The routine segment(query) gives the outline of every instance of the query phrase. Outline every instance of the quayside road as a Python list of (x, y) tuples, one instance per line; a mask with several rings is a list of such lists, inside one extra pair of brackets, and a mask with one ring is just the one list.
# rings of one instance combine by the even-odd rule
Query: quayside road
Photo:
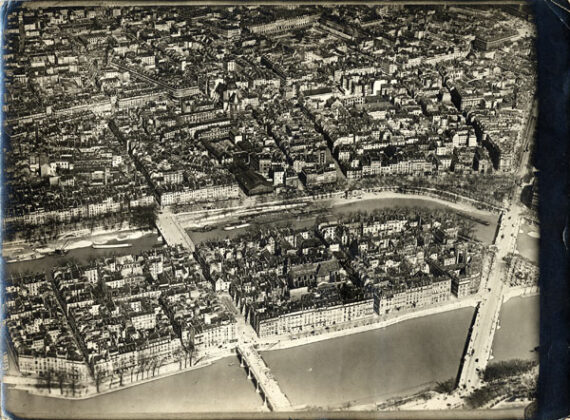
[[(491, 351), (495, 332), (498, 324), (500, 311), (506, 287), (504, 282), (507, 278), (507, 265), (504, 260), (507, 255), (515, 251), (517, 238), (522, 220), (522, 214), (524, 210), (520, 201), (521, 188), (518, 184), (515, 188), (511, 205), (507, 211), (503, 213), (500, 219), (497, 233), (494, 244), (496, 248), (495, 257), (491, 267), (487, 283), (483, 285), (481, 292), (481, 301), (477, 311), (476, 318), (469, 335), (469, 341), (464, 356), (458, 377), (458, 393), (469, 393), (481, 385), (481, 374), (486, 367), (491, 356)], [(530, 158), (530, 153), (525, 153), (516, 177), (523, 177)]]

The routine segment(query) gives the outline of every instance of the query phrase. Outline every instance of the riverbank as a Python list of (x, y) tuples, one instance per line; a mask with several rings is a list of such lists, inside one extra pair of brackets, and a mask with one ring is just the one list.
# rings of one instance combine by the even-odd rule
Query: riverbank
[(85, 234), (82, 236), (72, 236), (64, 237), (42, 244), (24, 244), (19, 241), (15, 243), (7, 243), (3, 244), (2, 255), (5, 259), (15, 259), (19, 256), (26, 256), (14, 262), (21, 262), (32, 261), (55, 253), (57, 249), (62, 249), (66, 251), (90, 247), (96, 242), (99, 244), (105, 244), (111, 242), (120, 242), (139, 239), (146, 235), (154, 233), (154, 230), (146, 229), (134, 229), (129, 227), (124, 229), (114, 230), (101, 230), (97, 232)]
[(391, 200), (406, 199), (412, 199), (426, 202), (430, 202), (449, 207), (457, 211), (470, 214), (475, 214), (483, 216), (487, 216), (496, 213), (478, 208), (472, 205), (465, 203), (460, 203), (449, 201), (444, 199), (423, 194), (412, 194), (414, 195), (389, 191), (381, 191), (377, 192), (364, 192), (359, 196), (346, 198), (336, 197), (331, 199), (335, 206), (361, 202), (366, 200), (379, 199)]
[(476, 306), (478, 301), (477, 296), (472, 296), (460, 300), (456, 300), (447, 304), (413, 311), (384, 320), (376, 316), (371, 317), (368, 324), (364, 325), (331, 332), (325, 332), (306, 337), (289, 339), (288, 336), (283, 336), (275, 337), (273, 340), (262, 343), (257, 346), (258, 351), (273, 351), (293, 348), (342, 337), (350, 336), (370, 331), (387, 328), (396, 324), (407, 321), (439, 314), (447, 312)]
[(263, 402), (252, 383), (248, 380), (235, 355), (214, 361), (210, 365), (163, 377), (133, 386), (120, 388), (120, 392), (110, 392), (83, 399), (67, 399), (46, 397), (7, 387), (4, 388), (4, 407), (8, 413), (25, 418), (138, 418), (143, 416), (172, 418), (176, 416), (184, 416), (190, 413), (202, 413), (211, 412), (213, 406), (216, 411), (225, 412), (257, 412), (263, 410)]
[(38, 260), (32, 261), (12, 262), (5, 265), (5, 270), (8, 275), (43, 273), (48, 271), (55, 267), (65, 266), (68, 262), (72, 261), (80, 265), (89, 264), (93, 259), (100, 258), (107, 258), (115, 256), (120, 256), (132, 254), (140, 254), (149, 250), (156, 246), (164, 244), (156, 233), (147, 233), (136, 239), (129, 239), (127, 242), (133, 245), (130, 247), (95, 249), (91, 247), (85, 247), (72, 249), (63, 255), (46, 255), (42, 258)]
[(413, 394), (456, 376), (461, 358), (470, 322), (473, 316), (474, 308), (469, 307), (405, 321), (391, 328), (379, 328), (361, 333), (284, 349), (264, 351), (261, 355), (294, 407), (313, 410), (366, 409), (374, 410), (376, 404)]
[[(474, 296), (443, 305), (410, 312), (385, 320), (375, 317), (361, 321), (370, 323), (366, 325), (344, 329), (339, 331), (327, 332), (312, 336), (300, 338), (290, 339), (286, 336), (275, 337), (271, 340), (256, 344), (256, 349), (261, 352), (266, 351), (283, 350), (307, 345), (336, 338), (345, 337), (393, 326), (398, 323), (447, 312), (476, 306), (477, 300)], [(78, 400), (92, 398), (109, 393), (116, 392), (153, 381), (160, 380), (166, 377), (179, 374), (209, 366), (216, 361), (233, 355), (233, 347), (208, 355), (208, 357), (192, 367), (182, 369), (178, 369), (178, 362), (161, 367), (163, 373), (157, 376), (130, 383), (126, 383), (119, 387), (105, 389), (97, 392), (95, 385), (91, 384), (78, 395), (58, 395), (54, 393), (50, 393), (45, 389), (38, 389), (29, 379), (12, 376), (5, 377), (5, 383), (11, 385), (16, 389), (28, 392), (35, 395), (51, 398), (56, 398)], [(104, 388), (106, 384), (102, 383), (99, 388)]]
[(63, 394), (57, 392), (55, 384), (51, 393), (46, 389), (35, 386), (40, 380), (32, 378), (5, 375), (2, 382), (14, 389), (24, 391), (37, 396), (67, 400), (84, 400), (98, 397), (107, 394), (121, 391), (164, 379), (174, 375), (182, 374), (199, 369), (205, 368), (222, 359), (228, 358), (234, 354), (232, 349), (227, 349), (224, 351), (219, 351), (210, 355), (196, 364), (185, 368), (180, 369), (178, 361), (161, 367), (162, 373), (152, 377), (139, 380), (128, 383), (126, 377), (122, 386), (117, 385), (115, 388), (111, 388), (108, 381), (102, 382), (99, 386), (100, 389), (98, 393), (95, 384), (90, 384), (82, 390), (79, 394), (71, 395), (67, 392)]
[(241, 209), (233, 213), (225, 213), (222, 219), (206, 219), (207, 215), (185, 214), (176, 216), (194, 243), (199, 244), (203, 242), (231, 239), (244, 233), (248, 228), (239, 228), (232, 230), (223, 229), (229, 224), (240, 222), (246, 222), (255, 227), (282, 227), (290, 225), (299, 228), (312, 228), (320, 216), (324, 215), (328, 218), (332, 219), (345, 217), (357, 211), (371, 212), (377, 210), (403, 208), (424, 208), (428, 210), (447, 210), (455, 212), (461, 218), (471, 219), (475, 223), (473, 233), (476, 239), (484, 244), (491, 244), (496, 234), (496, 228), (499, 216), (493, 213), (476, 212), (466, 212), (458, 209), (466, 210), (459, 206), (451, 207), (444, 201), (435, 201), (429, 197), (424, 200), (395, 193), (384, 192), (380, 193), (371, 193), (360, 199), (356, 198), (340, 199), (329, 198), (316, 203), (304, 203), (300, 206), (286, 208), (278, 207), (266, 208), (263, 213), (258, 210), (251, 212), (251, 209)]
[(302, 197), (290, 200), (273, 201), (265, 203), (256, 203), (248, 206), (208, 209), (198, 211), (177, 213), (177, 218), (184, 227), (201, 227), (213, 224), (222, 219), (226, 219), (254, 214), (274, 212), (307, 206), (321, 202), (330, 207), (359, 203), (365, 200), (415, 200), (434, 203), (451, 208), (457, 211), (469, 214), (476, 214), (482, 216), (496, 215), (496, 212), (480, 209), (473, 205), (463, 202), (459, 203), (425, 194), (409, 194), (390, 191), (367, 191), (355, 196), (346, 197), (344, 193), (336, 193), (322, 198)]
[(519, 287), (510, 287), (504, 292), (503, 297), (503, 304), (513, 298), (522, 297), (530, 297), (537, 296), (541, 293), (538, 286), (521, 286)]
[[(3, 245), (2, 256), (6, 259), (14, 259), (21, 255), (29, 258), (21, 258), (17, 261), (12, 261), (21, 263), (45, 257), (47, 255), (54, 255), (57, 249), (61, 249), (67, 251), (90, 247), (96, 242), (99, 244), (105, 244), (111, 242), (119, 242), (135, 240), (154, 233), (154, 230), (147, 229), (145, 230), (140, 229), (124, 228), (126, 229), (101, 231), (95, 233), (82, 236), (58, 239), (39, 246), (39, 244), (23, 244), (19, 243), (13, 244), (8, 243)], [(10, 264), (13, 262), (6, 262)]]
[(499, 320), (499, 325), (492, 344), (492, 357), (489, 363), (494, 363), (516, 359), (529, 360), (538, 360), (539, 356), (540, 334), (540, 298), (538, 294), (520, 294), (517, 296), (511, 296), (508, 301), (503, 303)]
[[(414, 393), (426, 386), (453, 376), (456, 372), (472, 312), (469, 301), (458, 302), (464, 309), (448, 305), (439, 309), (439, 314), (431, 310), (419, 311), (395, 318), (368, 331), (356, 329), (344, 331), (340, 334), (317, 337), (320, 342), (296, 341), (263, 352), (262, 356), (281, 385), (282, 381), (294, 384), (293, 389), (308, 383), (311, 390), (321, 390), (321, 400), (326, 397), (328, 401), (319, 405), (336, 410), (342, 409), (357, 410), (366, 405), (372, 409), (376, 402)], [(262, 411), (262, 401), (232, 352), (228, 349), (227, 357), (219, 356), (182, 371), (176, 366), (176, 370), (126, 386), (113, 388), (87, 398), (73, 399), (35, 395), (13, 388), (6, 389), (8, 409), (16, 413), (26, 406), (26, 413), (47, 413), (74, 413), (74, 417), (105, 414), (172, 413), (200, 412), (202, 408), (219, 407), (219, 411)], [(292, 402), (297, 409), (308, 404), (297, 399), (305, 392), (299, 391)], [(294, 377), (290, 380), (281, 379), (281, 375), (292, 370)], [(397, 328), (382, 328), (401, 321), (402, 325)], [(232, 393), (232, 406), (227, 401), (228, 393)], [(327, 373), (337, 375), (333, 378), (327, 377)], [(416, 380), (417, 369), (422, 372)], [(290, 390), (284, 390), (288, 396), (292, 395)]]

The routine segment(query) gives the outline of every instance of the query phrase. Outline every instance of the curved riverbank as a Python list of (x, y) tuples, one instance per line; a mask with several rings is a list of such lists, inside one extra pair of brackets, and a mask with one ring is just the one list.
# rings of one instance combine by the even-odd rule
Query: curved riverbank
[[(69, 249), (66, 255), (49, 255), (34, 261), (25, 261), (9, 263), (5, 265), (5, 271), (10, 274), (29, 272), (41, 272), (60, 265), (65, 265), (68, 261), (73, 260), (80, 264), (87, 264), (93, 257), (98, 258), (116, 255), (117, 256), (143, 252), (161, 243), (158, 238), (157, 234), (150, 231), (143, 231), (138, 230), (127, 232), (117, 232), (112, 234), (108, 233), (88, 239), (78, 239), (73, 247)], [(132, 244), (132, 247), (108, 249), (96, 249), (90, 248), (93, 240), (111, 243), (126, 241)]]
[[(310, 342), (292, 341), (261, 353), (296, 408), (354, 409), (358, 407), (373, 406), (378, 402), (413, 394), (430, 387), (437, 382), (447, 380), (455, 375), (473, 308), (463, 308), (435, 314), (410, 313), (414, 319), (397, 318), (387, 322), (398, 323), (398, 328), (380, 322), (368, 331), (354, 329), (311, 338)], [(71, 412), (84, 417), (91, 415), (98, 405), (112, 404), (116, 410), (104, 409), (103, 413), (115, 414), (118, 409), (128, 415), (146, 412), (154, 413), (163, 412), (151, 407), (155, 394), (171, 396), (166, 400), (173, 413), (199, 412), (201, 408), (208, 410), (215, 404), (220, 403), (226, 381), (239, 384), (234, 396), (237, 403), (230, 408), (225, 404), (218, 409), (225, 411), (261, 411), (261, 401), (234, 357), (226, 357), (206, 366), (196, 366), (186, 372), (174, 372), (164, 377), (156, 378), (86, 399), (77, 401), (33, 395), (21, 390), (6, 389), (8, 409), (16, 413), (20, 403), (29, 408), (31, 413), (41, 415), (43, 406), (55, 412)], [(512, 298), (507, 303), (501, 318), (502, 327), (498, 332), (494, 345), (495, 361), (512, 358), (512, 337), (507, 337), (506, 346), (510, 353), (502, 356), (496, 345), (503, 333), (518, 335), (521, 312), (536, 321), (535, 316), (528, 309), (534, 298)], [(191, 395), (192, 404), (185, 402), (185, 394)], [(201, 387), (205, 384), (210, 393), (205, 394)], [(526, 347), (520, 351), (532, 356)], [(127, 408), (123, 410), (120, 401), (124, 401)], [(311, 395), (319, 390), (321, 396)], [(513, 314), (512, 307), (520, 307)], [(135, 411), (140, 403), (141, 411)]]
[[(426, 384), (447, 379), (456, 373), (467, 330), (467, 325), (474, 308), (464, 308), (404, 321), (395, 325), (364, 332), (348, 331), (341, 337), (333, 337), (312, 343), (297, 344), (293, 347), (262, 352), (263, 356), (279, 381), (289, 381), (289, 387), (297, 388), (295, 380), (316, 386), (313, 392), (329, 387), (332, 379), (336, 384), (326, 405), (336, 409), (350, 401), (355, 406), (369, 400), (387, 399), (397, 395), (408, 395)], [(262, 401), (235, 357), (225, 357), (205, 367), (195, 367), (190, 371), (174, 373), (165, 377), (150, 379), (146, 382), (80, 400), (74, 400), (35, 395), (16, 389), (5, 388), (7, 409), (16, 414), (37, 416), (62, 412), (62, 417), (85, 417), (120, 413), (128, 416), (143, 413), (165, 414), (164, 406), (170, 414), (209, 411), (214, 407), (221, 411), (262, 411)], [(377, 377), (371, 382), (375, 387), (373, 395), (366, 393), (371, 374), (363, 375), (369, 366)], [(298, 397), (306, 385), (302, 385), (292, 401), (295, 406), (311, 403)], [(324, 364), (303, 368), (307, 362), (322, 356)], [(329, 378), (322, 374), (329, 370), (339, 377)], [(423, 366), (421, 374), (415, 379), (418, 366)], [(284, 371), (294, 373), (289, 379), (283, 376)], [(232, 392), (232, 405), (228, 404), (227, 395)], [(330, 355), (337, 351), (347, 354), (338, 360), (341, 355)], [(269, 355), (278, 354), (277, 362)], [(347, 373), (346, 381), (340, 370)], [(445, 333), (447, 340), (439, 339)], [(317, 384), (314, 376), (318, 373)], [(298, 354), (303, 360), (297, 360)]]
[(425, 194), (412, 194), (389, 191), (380, 191), (378, 192), (364, 192), (360, 197), (342, 198), (333, 198), (334, 204), (339, 205), (362, 202), (364, 200), (378, 199), (389, 200), (399, 200), (403, 199), (412, 200), (416, 200), (424, 204), (427, 202), (436, 203), (442, 206), (448, 207), (460, 212), (471, 214), (476, 214), (482, 216), (486, 216), (497, 213), (492, 211), (484, 210), (463, 202), (455, 202)]
[[(314, 203), (305, 203), (303, 214), (291, 209), (287, 209), (281, 205), (274, 205), (269, 213), (269, 207), (263, 213), (255, 208), (249, 210), (243, 209), (225, 213), (223, 218), (216, 216), (210, 219), (203, 215), (182, 214), (177, 216), (195, 243), (226, 238), (232, 238), (244, 232), (245, 227), (227, 231), (223, 229), (226, 225), (245, 219), (252, 224), (278, 226), (290, 223), (300, 228), (313, 226), (319, 214), (327, 213), (333, 216), (347, 215), (352, 212), (361, 210), (370, 211), (378, 209), (400, 208), (450, 209), (467, 218), (480, 220), (475, 222), (475, 234), (477, 239), (488, 244), (492, 243), (495, 233), (499, 215), (476, 208), (426, 196), (409, 196), (405, 194), (390, 192), (380, 192), (378, 193), (364, 193), (361, 198), (331, 198), (320, 201), (317, 208)], [(199, 226), (212, 226), (210, 231), (202, 231), (195, 228)]]

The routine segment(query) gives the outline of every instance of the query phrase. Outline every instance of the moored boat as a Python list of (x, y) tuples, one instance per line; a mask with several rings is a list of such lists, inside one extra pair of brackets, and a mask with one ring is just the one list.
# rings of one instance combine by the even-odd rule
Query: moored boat
[(104, 249), (123, 248), (130, 247), (133, 245), (130, 243), (108, 244), (101, 244), (93, 243), (92, 248), (95, 249)]
[(227, 231), (242, 228), (250, 226), (250, 223), (238, 223), (240, 224), (235, 224), (229, 225), (224, 227), (224, 230)]

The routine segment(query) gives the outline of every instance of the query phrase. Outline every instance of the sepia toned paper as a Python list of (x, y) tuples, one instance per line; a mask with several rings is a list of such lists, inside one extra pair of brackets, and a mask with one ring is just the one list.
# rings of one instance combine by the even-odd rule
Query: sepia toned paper
[(365, 4), (139, 3), (25, 3), (7, 10), (3, 32), (4, 142), (3, 275), (3, 407), (6, 418), (239, 418), (266, 417), (507, 418), (530, 416), (536, 407), (539, 360), (539, 192), (535, 137), (538, 115), (536, 28), (534, 13), (527, 4), (369, 3)]

